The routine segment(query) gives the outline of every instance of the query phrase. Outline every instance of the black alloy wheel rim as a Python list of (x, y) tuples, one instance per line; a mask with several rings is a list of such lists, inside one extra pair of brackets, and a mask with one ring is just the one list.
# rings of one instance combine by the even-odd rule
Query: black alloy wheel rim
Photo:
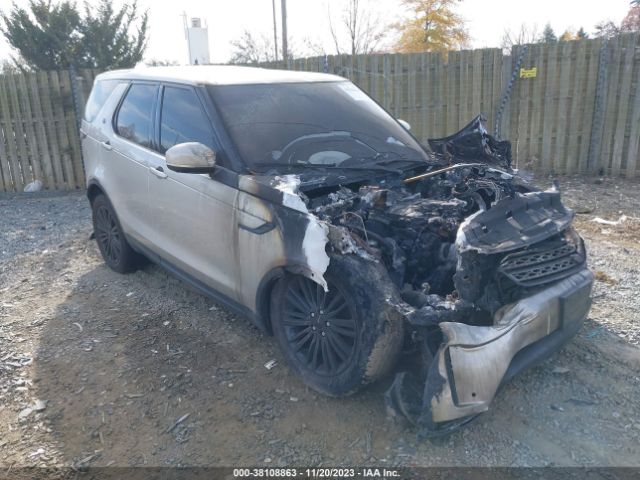
[(118, 264), (121, 256), (122, 248), (121, 237), (119, 229), (115, 219), (107, 207), (101, 206), (96, 210), (96, 238), (100, 245), (102, 251), (109, 261), (114, 264)]
[(327, 293), (318, 283), (304, 277), (295, 277), (290, 283), (284, 297), (283, 321), (286, 339), (292, 352), (304, 368), (320, 375), (331, 376), (339, 374), (346, 369), (354, 357), (358, 341), (359, 328), (353, 312), (342, 293), (332, 285)]

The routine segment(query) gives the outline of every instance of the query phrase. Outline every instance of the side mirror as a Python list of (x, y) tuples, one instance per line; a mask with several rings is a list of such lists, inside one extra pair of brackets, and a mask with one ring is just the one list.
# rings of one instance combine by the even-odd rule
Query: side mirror
[(216, 153), (208, 147), (198, 142), (188, 142), (175, 145), (166, 151), (165, 156), (167, 166), (170, 170), (182, 173), (211, 173), (216, 163)]
[(411, 125), (406, 121), (402, 119), (397, 119), (398, 123), (401, 123), (399, 124), (403, 126), (402, 127), (409, 131), (411, 130)]

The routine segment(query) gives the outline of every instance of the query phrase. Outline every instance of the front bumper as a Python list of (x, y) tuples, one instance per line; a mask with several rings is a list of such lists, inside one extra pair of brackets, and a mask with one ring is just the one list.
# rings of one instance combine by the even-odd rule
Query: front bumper
[(486, 411), (500, 386), (523, 369), (547, 358), (576, 334), (586, 317), (590, 307), (590, 294), (594, 275), (587, 268), (531, 296), (508, 305), (496, 312), (493, 326), (472, 326), (461, 323), (444, 322), (439, 325), (444, 335), (444, 341), (433, 359), (425, 382), (420, 413), (416, 412), (416, 392), (407, 375), (400, 373), (386, 397), (391, 406), (402, 412), (416, 423), (423, 436), (431, 436), (451, 430), (479, 413)]

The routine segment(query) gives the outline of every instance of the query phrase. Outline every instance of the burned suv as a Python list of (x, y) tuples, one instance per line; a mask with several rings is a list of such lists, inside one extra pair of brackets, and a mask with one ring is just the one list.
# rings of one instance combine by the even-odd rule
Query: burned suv
[(412, 421), (425, 437), (449, 431), (487, 409), (499, 387), (521, 369), (546, 358), (577, 332), (589, 310), (592, 275), (587, 268), (584, 243), (571, 226), (573, 213), (562, 204), (557, 186), (540, 192), (511, 170), (510, 143), (489, 136), (480, 117), (456, 134), (421, 145), (411, 134), (407, 123), (395, 119), (359, 88), (343, 78), (330, 75), (221, 66), (151, 68), (110, 72), (97, 76), (81, 128), (89, 199), (92, 206), (95, 238), (106, 263), (117, 272), (131, 272), (143, 258), (151, 259), (201, 291), (243, 315), (276, 338), (288, 363), (308, 386), (328, 395), (348, 395), (395, 369), (396, 376), (385, 396), (390, 409)]

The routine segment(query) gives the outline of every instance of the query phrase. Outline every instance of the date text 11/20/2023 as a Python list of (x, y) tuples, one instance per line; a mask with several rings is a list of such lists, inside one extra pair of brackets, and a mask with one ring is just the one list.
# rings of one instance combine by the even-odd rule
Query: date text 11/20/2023
[(366, 468), (240, 468), (232, 470), (234, 478), (319, 478), (398, 478), (401, 476), (399, 471), (395, 469), (379, 468)]

